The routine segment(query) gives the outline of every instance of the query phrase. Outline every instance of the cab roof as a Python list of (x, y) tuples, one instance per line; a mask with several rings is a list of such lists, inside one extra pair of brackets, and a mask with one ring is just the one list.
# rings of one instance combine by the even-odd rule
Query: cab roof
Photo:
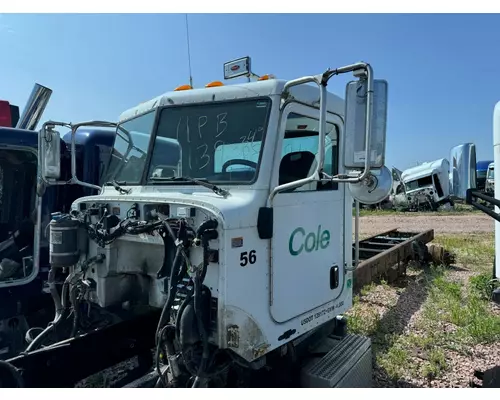
[[(267, 96), (280, 96), (287, 81), (283, 80), (269, 79), (269, 80), (222, 86), (178, 91), (171, 91), (163, 94), (129, 109), (121, 114), (118, 122), (122, 122), (136, 116), (163, 106), (172, 105), (203, 103), (218, 101), (252, 98)], [(304, 103), (314, 106), (319, 106), (319, 87), (311, 85), (302, 85), (291, 88), (290, 93), (297, 99)], [(327, 97), (327, 111), (344, 117), (344, 100), (335, 94), (328, 92)]]
[(0, 127), (0, 141), (2, 145), (20, 146), (25, 147), (30, 147), (37, 150), (38, 144), (38, 131), (6, 127)]
[(402, 172), (402, 177), (403, 181), (408, 182), (419, 179), (426, 176), (433, 174), (437, 172), (445, 172), (447, 175), (449, 171), (449, 161), (443, 158), (430, 162), (426, 162), (422, 164), (408, 169)]

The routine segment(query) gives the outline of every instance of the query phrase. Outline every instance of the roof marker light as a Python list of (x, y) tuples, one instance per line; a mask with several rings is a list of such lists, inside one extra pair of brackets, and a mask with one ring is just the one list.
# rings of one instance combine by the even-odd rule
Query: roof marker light
[(211, 82), (204, 86), (207, 88), (216, 87), (224, 86), (222, 82), (218, 81), (214, 81), (212, 82)]
[(271, 74), (267, 74), (265, 75), (264, 75), (258, 78), (258, 81), (262, 81), (271, 79), (275, 79), (275, 76)]
[(193, 89), (190, 85), (186, 84), (187, 85), (182, 85), (177, 87), (177, 88), (174, 89), (174, 91), (178, 91), (189, 90)]

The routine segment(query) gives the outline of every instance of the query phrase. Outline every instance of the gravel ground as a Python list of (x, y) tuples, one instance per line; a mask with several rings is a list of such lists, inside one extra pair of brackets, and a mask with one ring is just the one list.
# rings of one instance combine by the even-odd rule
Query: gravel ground
[[(424, 365), (429, 363), (429, 353), (422, 351), (414, 345), (415, 349), (409, 350), (410, 336), (415, 343), (415, 336), (420, 336), (423, 341), (430, 330), (420, 329), (425, 320), (423, 316), (423, 306), (427, 299), (423, 272), (409, 272), (405, 281), (400, 283), (400, 288), (383, 284), (372, 287), (362, 294), (360, 301), (352, 311), (357, 320), (369, 327), (361, 326), (360, 330), (367, 329), (375, 346), (379, 343), (386, 347), (374, 354), (374, 363), (373, 382), (375, 387), (469, 387), (475, 369), (484, 370), (497, 365), (500, 359), (500, 343), (494, 343), (467, 347), (467, 354), (442, 348), (446, 366), (437, 376), (431, 378), (423, 376)], [(493, 220), (488, 216), (477, 213), (458, 215), (384, 215), (360, 217), (360, 236), (364, 237), (395, 228), (411, 231), (434, 230), (436, 236), (446, 235), (473, 234), (474, 240), (478, 240), (482, 233), (491, 235), (494, 230)], [(457, 269), (449, 270), (446, 276), (447, 281), (460, 283), (464, 288), (470, 277), (478, 273), (477, 266), (461, 264), (459, 260)], [(398, 363), (409, 366), (398, 380), (390, 379), (387, 371), (391, 370), (391, 366)], [(406, 365), (398, 357), (397, 345), (410, 352), (410, 356)], [(500, 307), (491, 304), (491, 313), (500, 319)], [(444, 331), (452, 331), (458, 327), (451, 324), (440, 324)], [(387, 333), (396, 337), (396, 342), (387, 344)], [(370, 333), (370, 321), (374, 321), (372, 331)]]
[[(434, 229), (435, 234), (470, 233), (475, 233), (492, 232), (494, 229), (494, 223), (492, 218), (484, 214), (472, 213), (471, 214), (455, 215), (437, 215), (427, 214), (425, 215), (411, 214), (407, 216), (397, 214), (393, 215), (365, 216), (360, 217), (360, 230), (362, 235), (371, 235), (397, 228), (409, 231), (421, 231), (429, 229)], [(353, 219), (353, 233), (354, 231), (354, 217)]]

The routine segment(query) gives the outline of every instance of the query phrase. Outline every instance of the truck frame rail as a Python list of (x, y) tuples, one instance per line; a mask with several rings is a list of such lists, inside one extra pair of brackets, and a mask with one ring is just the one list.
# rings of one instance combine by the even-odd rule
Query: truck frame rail
[(354, 290), (358, 291), (364, 286), (373, 282), (376, 278), (387, 277), (388, 281), (392, 282), (406, 273), (407, 262), (417, 259), (420, 260), (424, 259), (427, 248), (422, 248), (434, 239), (434, 230), (432, 229), (421, 232), (406, 232), (393, 229), (388, 231), (369, 237), (359, 241), (359, 252), (360, 262), (354, 273)]

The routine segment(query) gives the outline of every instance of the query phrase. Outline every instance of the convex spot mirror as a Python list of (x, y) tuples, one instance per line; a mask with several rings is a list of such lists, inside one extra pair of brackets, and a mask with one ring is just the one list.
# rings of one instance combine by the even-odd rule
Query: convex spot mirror
[(44, 126), (39, 133), (38, 143), (39, 141), (39, 160), (41, 177), (47, 181), (59, 180), (61, 173), (61, 137), (59, 132), (55, 130), (53, 126), (49, 125), (44, 125)]
[[(345, 169), (350, 170), (361, 170), (365, 168), (366, 150), (366, 128), (367, 106), (367, 90), (368, 82), (365, 78), (361, 80), (349, 82), (346, 87), (345, 120), (345, 141), (344, 164)], [(387, 99), (388, 85), (386, 80), (373, 80), (373, 94), (371, 104), (372, 105), (369, 154), (370, 154), (369, 165), (370, 169), (381, 169), (385, 164), (386, 120), (387, 122)]]

